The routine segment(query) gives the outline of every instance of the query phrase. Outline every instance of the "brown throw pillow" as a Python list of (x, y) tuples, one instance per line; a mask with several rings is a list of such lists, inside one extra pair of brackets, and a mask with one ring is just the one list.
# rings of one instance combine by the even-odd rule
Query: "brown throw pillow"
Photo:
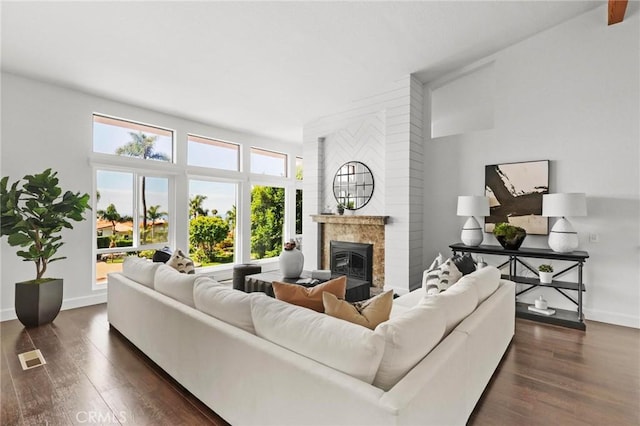
[(393, 291), (389, 290), (365, 301), (359, 302), (352, 304), (343, 300), (339, 300), (333, 295), (329, 293), (323, 293), (323, 301), (326, 314), (341, 319), (366, 327), (373, 330), (381, 323), (388, 320), (389, 318), (393, 302)]
[(276, 298), (283, 301), (296, 305), (304, 307), (320, 312), (324, 312), (324, 308), (322, 296), (324, 291), (332, 294), (339, 298), (344, 299), (346, 291), (346, 275), (309, 288), (295, 284), (291, 284), (274, 281), (272, 285)]

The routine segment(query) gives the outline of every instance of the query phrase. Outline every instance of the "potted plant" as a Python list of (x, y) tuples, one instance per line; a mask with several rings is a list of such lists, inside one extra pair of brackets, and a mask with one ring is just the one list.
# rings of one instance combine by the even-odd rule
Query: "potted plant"
[(34, 280), (16, 283), (15, 288), (15, 308), (18, 319), (27, 327), (42, 325), (53, 321), (59, 312), (62, 302), (63, 280), (44, 277), (48, 264), (66, 258), (62, 256), (54, 257), (63, 243), (61, 233), (63, 228), (73, 229), (70, 221), (82, 221), (85, 210), (89, 209), (89, 195), (67, 191), (63, 193), (58, 184), (57, 173), (48, 169), (39, 174), (24, 176), (24, 183), (19, 180), (8, 186), (8, 177), (3, 177), (0, 181), (0, 237), (7, 235), (8, 245), (26, 248), (16, 252), (25, 261), (33, 261), (36, 267), (36, 276)]
[(554, 269), (551, 265), (547, 264), (542, 264), (538, 267), (540, 282), (544, 284), (549, 284), (552, 282)]
[(526, 230), (522, 228), (503, 222), (496, 224), (493, 231), (494, 235), (502, 247), (509, 250), (518, 250), (526, 236)]
[(337, 211), (339, 215), (343, 215), (345, 210), (344, 206), (341, 202), (337, 204)]

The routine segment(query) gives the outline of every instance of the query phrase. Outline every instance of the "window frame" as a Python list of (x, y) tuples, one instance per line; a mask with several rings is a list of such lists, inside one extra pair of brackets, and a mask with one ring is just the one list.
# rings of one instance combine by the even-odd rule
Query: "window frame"
[[(138, 176), (164, 177), (169, 179), (169, 205), (166, 210), (169, 214), (169, 227), (168, 242), (159, 245), (169, 245), (172, 249), (181, 248), (189, 242), (188, 211), (188, 203), (182, 206), (183, 200), (188, 200), (188, 192), (189, 180), (201, 180), (223, 183), (228, 182), (236, 185), (236, 222), (233, 263), (226, 263), (214, 266), (205, 266), (197, 269), (198, 273), (215, 273), (219, 279), (230, 278), (234, 265), (249, 261), (251, 255), (250, 244), (251, 234), (250, 203), (252, 185), (271, 186), (285, 189), (284, 220), (282, 233), (283, 243), (290, 238), (301, 237), (295, 231), (295, 197), (296, 189), (303, 189), (303, 181), (295, 178), (296, 158), (302, 158), (294, 145), (283, 147), (277, 144), (267, 144), (278, 148), (274, 149), (261, 148), (247, 141), (231, 141), (216, 137), (204, 136), (202, 132), (189, 132), (118, 117), (110, 114), (96, 112), (91, 115), (92, 127), (94, 116), (106, 117), (125, 122), (143, 125), (172, 132), (172, 162), (154, 161), (91, 151), (89, 162), (92, 169), (93, 195), (97, 188), (96, 175), (99, 170), (133, 173), (136, 180), (134, 185), (136, 210), (136, 219), (140, 208)], [(239, 147), (239, 166), (237, 171), (207, 167), (188, 165), (188, 147), (190, 135), (200, 138), (229, 143)], [(280, 176), (251, 172), (251, 156), (252, 148), (284, 157), (283, 171), (287, 176)], [(97, 222), (94, 218), (92, 226), (92, 290), (106, 290), (105, 285), (96, 283)], [(100, 253), (111, 252), (130, 252), (155, 249), (149, 245), (141, 245), (137, 240), (134, 246), (109, 249), (101, 249)], [(277, 256), (253, 261), (262, 264), (269, 264), (268, 268), (277, 262)], [(134, 232), (134, 238), (139, 238), (139, 227)], [(142, 222), (138, 219), (134, 223)]]
[[(175, 201), (175, 173), (165, 173), (155, 170), (125, 167), (120, 165), (92, 162), (93, 188), (93, 195), (98, 191), (97, 175), (99, 171), (126, 173), (132, 174), (132, 201), (133, 205), (132, 212), (133, 225), (132, 234), (132, 246), (100, 249), (97, 246), (97, 197), (92, 197), (93, 220), (92, 227), (92, 251), (93, 255), (92, 270), (92, 290), (103, 290), (107, 283), (97, 283), (96, 278), (96, 264), (98, 255), (125, 252), (125, 253), (159, 249), (165, 246), (175, 246), (177, 231)], [(140, 201), (139, 180), (140, 176), (160, 178), (166, 178), (168, 182), (168, 204), (167, 209), (169, 224), (169, 230), (167, 236), (167, 242), (143, 245), (140, 244)]]
[[(207, 169), (229, 172), (241, 172), (241, 166), (242, 162), (241, 157), (241, 144), (207, 136), (204, 136), (189, 132), (186, 139), (186, 163), (187, 167)], [(237, 154), (236, 165), (236, 169), (226, 169), (210, 166), (195, 165), (189, 163), (189, 146), (192, 138), (196, 139), (193, 142), (214, 145), (231, 146), (235, 148)], [(202, 141), (197, 141), (198, 138)]]
[[(289, 178), (290, 171), (289, 170), (289, 159), (292, 157), (288, 154), (273, 150), (262, 148), (255, 146), (251, 146), (249, 152), (249, 170), (252, 175), (259, 176), (268, 176), (272, 178), (285, 179)], [(278, 175), (261, 172), (254, 171), (252, 158), (254, 154), (261, 155), (267, 157), (278, 158), (282, 158), (284, 162), (283, 167), (283, 175)]]
[[(92, 151), (93, 155), (121, 158), (126, 158), (138, 162), (145, 162), (165, 164), (176, 164), (177, 150), (177, 144), (176, 131), (170, 128), (151, 124), (129, 119), (122, 118), (102, 113), (94, 112), (92, 115)], [(141, 131), (139, 128), (144, 128), (156, 130), (155, 134), (166, 133), (170, 135), (171, 143), (171, 150), (170, 148), (171, 157), (169, 161), (162, 161), (150, 159), (146, 159), (120, 155), (113, 153), (107, 153), (95, 151), (94, 146), (95, 141), (94, 126), (96, 122), (96, 117), (101, 124), (115, 125), (108, 122), (118, 123), (122, 123), (121, 127)], [(104, 120), (104, 122), (99, 121)]]

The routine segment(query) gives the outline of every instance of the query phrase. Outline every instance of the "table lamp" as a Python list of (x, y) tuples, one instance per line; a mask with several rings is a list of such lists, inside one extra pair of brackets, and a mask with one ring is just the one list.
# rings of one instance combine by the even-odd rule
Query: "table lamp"
[(583, 216), (587, 216), (586, 205), (586, 195), (583, 193), (558, 193), (556, 194), (543, 194), (543, 201), (542, 216), (551, 217), (559, 217), (562, 219), (557, 220), (549, 234), (548, 245), (553, 251), (563, 253), (571, 252), (578, 248), (579, 243), (577, 233), (571, 224), (565, 217)]
[(480, 216), (484, 217), (489, 215), (489, 199), (484, 196), (458, 196), (457, 211), (457, 216), (469, 216), (463, 227), (461, 234), (461, 239), (464, 244), (468, 246), (477, 246), (481, 244), (483, 240), (483, 232), (481, 226), (474, 216)]

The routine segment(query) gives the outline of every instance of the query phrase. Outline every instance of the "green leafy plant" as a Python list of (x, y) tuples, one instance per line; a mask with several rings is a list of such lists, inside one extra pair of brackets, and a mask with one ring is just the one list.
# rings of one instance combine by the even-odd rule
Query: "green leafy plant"
[(508, 241), (522, 234), (526, 234), (525, 229), (510, 224), (505, 222), (501, 222), (496, 224), (494, 228), (493, 232), (496, 237), (505, 237)]
[(71, 221), (82, 221), (84, 212), (91, 209), (89, 205), (89, 195), (67, 191), (63, 193), (58, 184), (57, 172), (47, 169), (39, 174), (24, 176), (24, 183), (19, 180), (8, 186), (9, 177), (3, 177), (0, 181), (0, 202), (1, 206), (0, 227), (0, 237), (7, 235), (7, 241), (11, 246), (28, 247), (28, 250), (18, 250), (16, 254), (25, 260), (35, 262), (37, 273), (35, 282), (47, 281), (42, 278), (49, 263), (64, 259), (64, 256), (54, 257), (60, 247), (64, 244), (60, 233), (63, 228), (73, 229)]
[(538, 266), (538, 270), (541, 272), (551, 273), (555, 271), (554, 270), (552, 266), (548, 264), (542, 264)]

